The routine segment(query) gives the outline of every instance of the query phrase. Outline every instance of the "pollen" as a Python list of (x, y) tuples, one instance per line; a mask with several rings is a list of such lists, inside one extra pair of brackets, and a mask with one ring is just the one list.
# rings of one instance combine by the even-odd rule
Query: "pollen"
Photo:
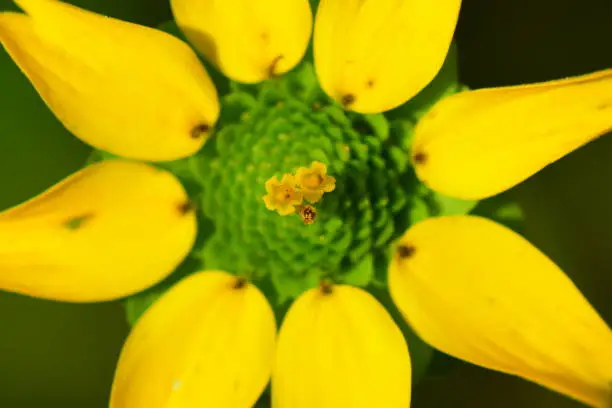
[(336, 182), (335, 178), (327, 175), (327, 166), (323, 163), (316, 161), (311, 164), (311, 167), (301, 167), (297, 170), (295, 179), (297, 184), (301, 190), (305, 199), (311, 203), (316, 203), (321, 199), (324, 193), (334, 191)]
[(303, 194), (297, 187), (294, 176), (290, 174), (285, 174), (280, 181), (275, 175), (266, 181), (265, 186), (267, 194), (262, 198), (265, 204), (267, 209), (273, 211), (277, 211), (279, 215), (283, 216), (291, 214), (296, 212), (296, 207), (302, 203), (303, 199)]

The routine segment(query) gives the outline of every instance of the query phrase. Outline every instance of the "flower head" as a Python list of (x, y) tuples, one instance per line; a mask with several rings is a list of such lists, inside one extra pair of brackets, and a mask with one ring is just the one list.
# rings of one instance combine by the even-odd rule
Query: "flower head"
[[(461, 92), (458, 84), (417, 123), (417, 111), (399, 118), (382, 113), (403, 104), (432, 80), (444, 62), (459, 11), (460, 0), (320, 0), (314, 27), (314, 60), (299, 65), (310, 39), (312, 12), (308, 0), (171, 0), (177, 23), (193, 44), (231, 80), (255, 84), (247, 89), (235, 81), (221, 100), (195, 52), (183, 41), (160, 31), (104, 17), (55, 0), (15, 0), (25, 13), (0, 13), (0, 41), (57, 117), (78, 137), (98, 149), (128, 158), (162, 163), (152, 165), (121, 159), (99, 160), (36, 198), (0, 214), (0, 287), (14, 292), (64, 301), (102, 301), (134, 294), (164, 279), (180, 265), (188, 275), (170, 288), (162, 285), (127, 301), (130, 311), (144, 299), (156, 299), (135, 324), (120, 356), (111, 397), (111, 408), (214, 407), (253, 407), (271, 379), (273, 408), (372, 407), (406, 408), (410, 404), (412, 367), (405, 334), (384, 306), (387, 295), (373, 288), (388, 288), (388, 293), (417, 334), (433, 347), (475, 364), (526, 378), (596, 407), (609, 407), (612, 372), (612, 331), (559, 268), (521, 236), (492, 221), (466, 214), (478, 200), (505, 190), (612, 128), (612, 70), (536, 85)], [(196, 219), (207, 219), (215, 228), (202, 228), (197, 238)], [(293, 301), (277, 332), (276, 313), (281, 316), (288, 301)], [(277, 217), (298, 212), (306, 228), (294, 217)], [(206, 143), (215, 125), (215, 141)], [(218, 125), (221, 104), (226, 112)]]

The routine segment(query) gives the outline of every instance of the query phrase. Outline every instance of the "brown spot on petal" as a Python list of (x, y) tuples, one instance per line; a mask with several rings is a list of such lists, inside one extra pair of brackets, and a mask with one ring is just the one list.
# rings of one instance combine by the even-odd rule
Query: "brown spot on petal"
[(90, 214), (85, 214), (77, 216), (76, 216), (65, 221), (63, 224), (64, 227), (70, 230), (77, 230), (84, 226), (82, 225), (93, 217), (93, 214), (89, 213)]
[(277, 67), (279, 62), (285, 57), (281, 54), (274, 58), (270, 65), (268, 69), (268, 77), (270, 78), (274, 78), (278, 76), (276, 72)]
[(368, 88), (373, 88), (375, 84), (375, 81), (372, 79), (371, 79), (367, 81), (366, 86)]
[(243, 277), (238, 277), (235, 282), (233, 286), (234, 289), (240, 289), (245, 288), (247, 283), (247, 279)]
[(210, 125), (205, 123), (201, 123), (192, 128), (190, 135), (193, 139), (198, 139), (202, 137), (202, 136), (210, 131)]
[(181, 215), (185, 215), (195, 210), (195, 205), (192, 201), (188, 200), (184, 202), (179, 204), (178, 209)]
[(355, 95), (351, 94), (346, 94), (341, 98), (341, 102), (344, 107), (348, 107), (354, 103), (356, 99)]
[(332, 285), (330, 282), (326, 281), (322, 281), (320, 284), (320, 289), (322, 294), (327, 295), (329, 295), (333, 293), (333, 290)]
[(419, 164), (425, 164), (425, 163), (427, 160), (427, 156), (425, 153), (421, 152), (417, 152), (413, 155), (413, 159), (414, 163)]
[(602, 103), (597, 106), (596, 109), (599, 110), (605, 110), (610, 107), (612, 106), (612, 101), (608, 101), (603, 103)]
[(400, 259), (405, 259), (409, 258), (413, 256), (415, 252), (415, 248), (413, 246), (401, 244), (396, 249), (396, 251)]

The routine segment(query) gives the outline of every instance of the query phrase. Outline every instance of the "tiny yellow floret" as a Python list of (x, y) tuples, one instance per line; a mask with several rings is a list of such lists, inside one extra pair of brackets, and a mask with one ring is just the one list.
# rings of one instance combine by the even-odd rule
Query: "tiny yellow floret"
[(296, 212), (296, 206), (301, 204), (303, 200), (303, 196), (302, 192), (296, 189), (295, 177), (290, 174), (285, 174), (279, 183), (277, 176), (272, 177), (266, 181), (265, 186), (267, 193), (263, 198), (267, 209), (273, 211), (277, 211), (282, 217)]
[(327, 176), (327, 166), (323, 163), (316, 161), (311, 164), (310, 168), (300, 167), (296, 173), (296, 181), (302, 192), (305, 199), (312, 203), (318, 202), (322, 197), (325, 192), (330, 192), (334, 190), (336, 181), (334, 177), (330, 176)]

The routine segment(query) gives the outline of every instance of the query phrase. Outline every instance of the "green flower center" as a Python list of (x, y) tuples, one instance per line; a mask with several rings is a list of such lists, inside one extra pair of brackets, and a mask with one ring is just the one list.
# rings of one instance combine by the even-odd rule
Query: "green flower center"
[[(363, 286), (385, 278), (376, 274), (376, 262), (385, 262), (389, 242), (404, 232), (408, 225), (408, 199), (416, 185), (407, 150), (410, 126), (390, 123), (383, 115), (362, 115), (346, 112), (319, 89), (311, 65), (306, 63), (288, 75), (253, 87), (237, 87), (224, 98), (222, 115), (217, 132), (195, 158), (202, 185), (201, 211), (214, 226), (214, 231), (205, 242), (201, 254), (207, 269), (219, 269), (270, 281), (281, 301), (295, 296), (324, 280)], [(308, 167), (314, 160), (327, 164), (329, 175), (336, 178), (336, 190), (325, 194), (316, 205), (316, 221), (306, 225), (298, 214), (283, 216), (267, 209), (262, 199), (266, 192), (264, 184), (271, 177), (295, 172), (299, 167)], [(313, 188), (321, 182), (314, 178)]]

